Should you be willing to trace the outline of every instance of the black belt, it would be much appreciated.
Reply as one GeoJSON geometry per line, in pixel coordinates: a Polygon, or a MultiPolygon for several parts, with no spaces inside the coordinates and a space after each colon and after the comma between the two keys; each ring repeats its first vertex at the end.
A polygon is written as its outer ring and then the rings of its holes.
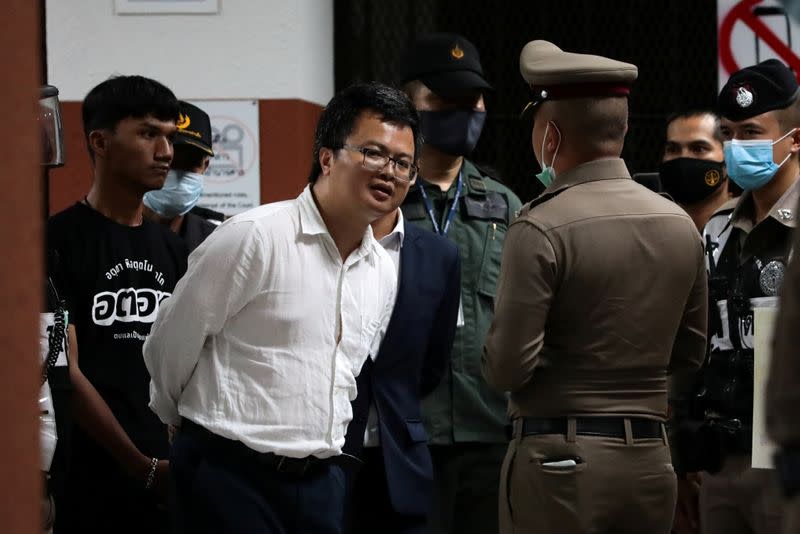
{"type": "Polygon", "coordinates": [[[351,461],[358,462],[356,458],[345,455],[335,456],[328,458],[319,458],[312,456],[301,458],[296,458],[278,455],[270,452],[264,453],[257,452],[239,441],[232,440],[215,434],[194,422],[184,418],[179,431],[197,439],[220,455],[249,462],[253,462],[261,466],[271,469],[276,472],[300,477],[312,474],[324,467],[332,465],[340,465],[344,466],[351,461]]]}
{"type": "MultiPolygon", "coordinates": [[[[609,437],[625,439],[625,417],[577,417],[575,418],[576,435],[609,437]]],[[[521,430],[521,436],[555,434],[568,434],[568,418],[544,418],[524,417],[514,421],[514,434],[516,437],[521,430]]],[[[663,435],[663,423],[651,419],[637,418],[631,417],[630,422],[632,439],[661,439],[663,435]]]]}

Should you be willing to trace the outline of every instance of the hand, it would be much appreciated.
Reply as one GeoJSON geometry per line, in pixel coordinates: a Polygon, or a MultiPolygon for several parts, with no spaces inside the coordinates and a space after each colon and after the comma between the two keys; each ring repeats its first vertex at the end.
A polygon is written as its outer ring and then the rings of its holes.
{"type": "Polygon", "coordinates": [[[676,534],[696,534],[699,530],[699,492],[701,481],[699,473],[688,473],[684,479],[678,478],[678,486],[677,501],[672,532],[676,534]]]}

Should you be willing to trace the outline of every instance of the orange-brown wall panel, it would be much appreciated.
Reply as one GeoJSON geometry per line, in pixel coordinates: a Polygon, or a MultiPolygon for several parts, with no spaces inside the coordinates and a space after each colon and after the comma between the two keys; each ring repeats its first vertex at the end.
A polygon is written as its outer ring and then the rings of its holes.
{"type": "Polygon", "coordinates": [[[81,102],[61,102],[64,130],[65,152],[65,166],[50,171],[50,213],[54,214],[68,207],[84,197],[88,192],[92,182],[92,169],[82,129],[81,102]]]}
{"type": "Polygon", "coordinates": [[[28,0],[10,0],[3,3],[3,29],[0,33],[0,70],[8,75],[3,87],[0,109],[4,127],[0,131],[0,159],[2,166],[0,177],[3,205],[0,215],[0,242],[4,246],[0,258],[0,301],[3,307],[0,325],[0,426],[2,430],[0,444],[0,533],[31,534],[40,531],[41,477],[38,441],[38,398],[40,360],[38,344],[39,315],[42,301],[43,275],[43,216],[40,157],[41,139],[36,121],[40,80],[40,3],[28,0]]]}
{"type": "Polygon", "coordinates": [[[311,155],[316,124],[323,107],[301,100],[260,100],[260,127],[261,197],[262,203],[293,198],[299,194],[308,181],[308,175],[311,165],[311,155]]]}
{"type": "MultiPolygon", "coordinates": [[[[259,100],[260,165],[261,177],[261,202],[265,203],[292,198],[298,195],[307,182],[315,127],[322,109],[319,105],[296,99],[259,100]]],[[[50,213],[55,213],[64,209],[82,198],[88,191],[92,181],[92,167],[86,148],[82,127],[80,102],[62,102],[66,148],[66,165],[51,172],[50,187],[50,213]]]]}

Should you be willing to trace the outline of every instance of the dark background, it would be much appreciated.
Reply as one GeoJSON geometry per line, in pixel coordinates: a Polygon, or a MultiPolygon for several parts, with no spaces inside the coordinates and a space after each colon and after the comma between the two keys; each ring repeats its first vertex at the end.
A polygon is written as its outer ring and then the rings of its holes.
{"type": "Polygon", "coordinates": [[[656,170],[662,151],[665,118],[672,112],[714,106],[717,89],[717,37],[716,2],[712,0],[529,0],[525,1],[433,0],[335,0],[335,84],[337,90],[354,82],[374,80],[397,83],[397,65],[402,54],[417,34],[438,31],[459,33],[474,43],[479,51],[486,76],[496,91],[487,96],[487,122],[473,159],[497,170],[501,179],[526,201],[537,195],[541,187],[533,174],[539,171],[530,146],[530,122],[519,118],[520,111],[528,101],[528,90],[519,72],[519,52],[530,40],[545,39],[568,51],[597,54],[636,64],[639,69],[639,77],[630,96],[630,127],[623,155],[632,173],[656,170]]]}

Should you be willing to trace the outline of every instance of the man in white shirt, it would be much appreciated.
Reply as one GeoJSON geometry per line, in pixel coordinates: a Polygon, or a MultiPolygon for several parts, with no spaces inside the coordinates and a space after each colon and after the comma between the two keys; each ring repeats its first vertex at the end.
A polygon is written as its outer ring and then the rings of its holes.
{"type": "Polygon", "coordinates": [[[392,309],[398,279],[392,259],[374,238],[369,223],[397,208],[417,172],[416,159],[421,144],[416,113],[406,95],[376,83],[350,87],[335,96],[326,107],[317,126],[310,184],[297,199],[259,207],[228,220],[192,254],[189,269],[162,308],[143,351],[151,377],[151,407],[164,422],[181,427],[173,444],[171,463],[182,526],[189,532],[340,533],[346,484],[340,462],[345,431],[352,414],[350,403],[356,396],[356,376],[370,353],[375,351],[392,309]]]}

